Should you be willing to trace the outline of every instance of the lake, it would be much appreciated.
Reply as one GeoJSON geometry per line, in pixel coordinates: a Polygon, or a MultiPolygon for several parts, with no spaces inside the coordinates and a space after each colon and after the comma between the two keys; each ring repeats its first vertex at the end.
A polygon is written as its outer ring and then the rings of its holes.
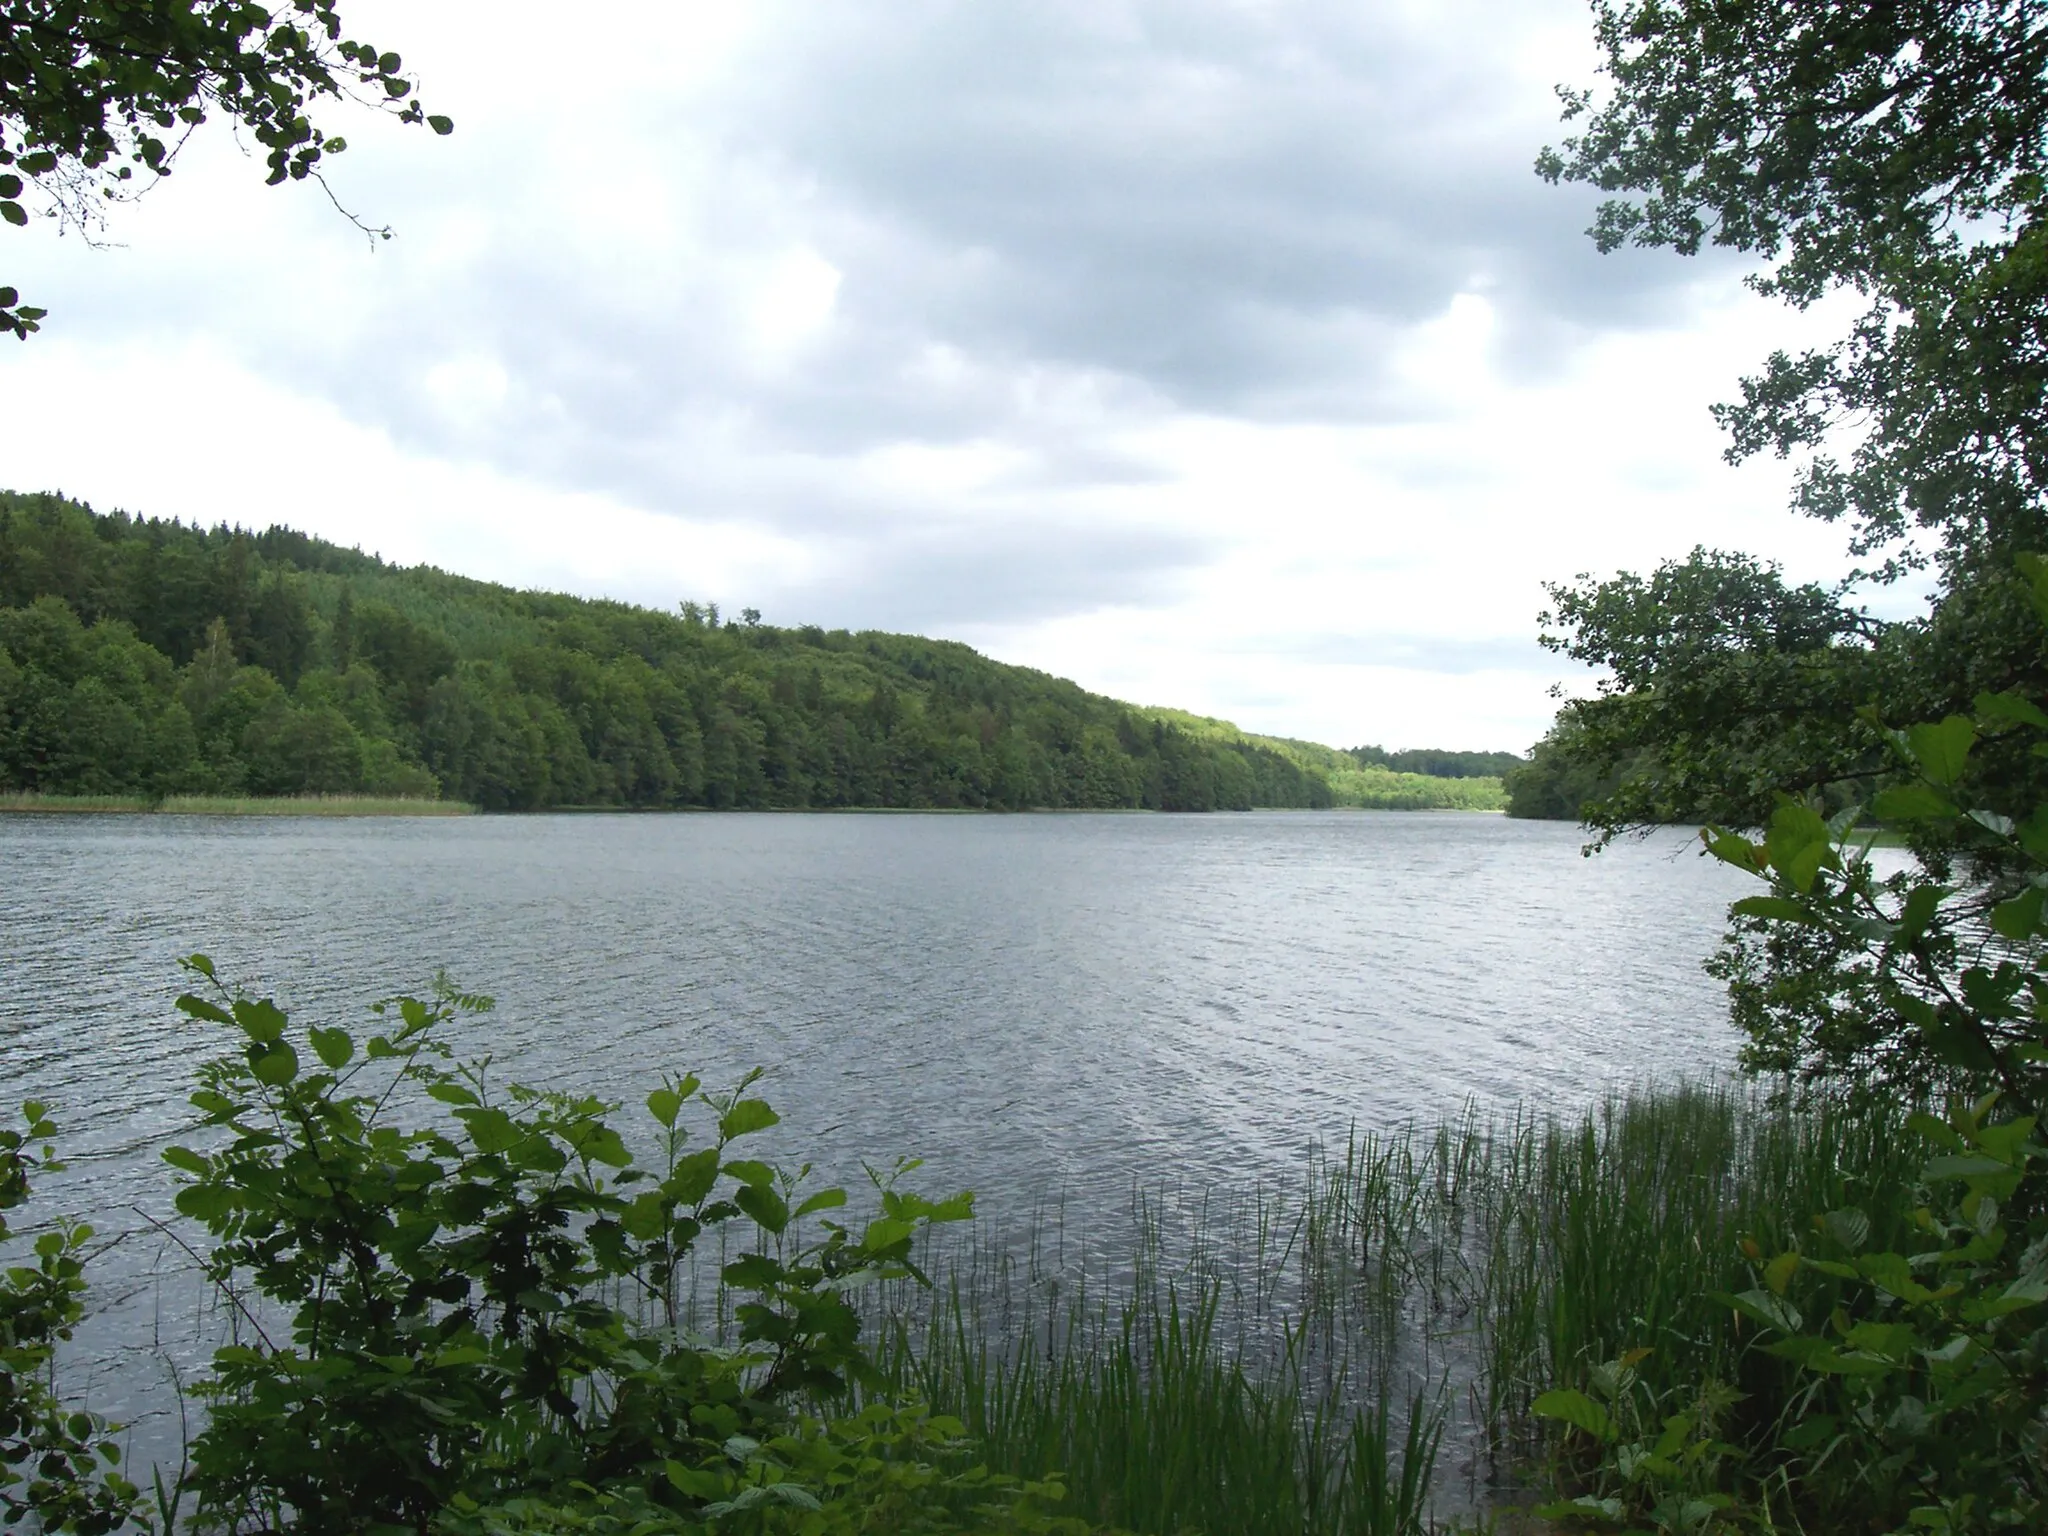
{"type": "MultiPolygon", "coordinates": [[[[270,993],[301,1022],[360,1022],[371,998],[426,987],[439,968],[500,1007],[451,1038],[464,1054],[491,1052],[502,1076],[637,1101],[664,1070],[695,1070],[713,1085],[763,1065],[783,1148],[841,1173],[908,1155],[927,1159],[915,1186],[936,1194],[967,1186],[998,1216],[1063,1194],[1071,1211],[1123,1211],[1133,1185],[1292,1181],[1314,1143],[1480,1101],[1568,1107],[1615,1083],[1724,1070],[1735,1052],[1721,991],[1700,969],[1745,881],[1675,832],[1584,859],[1577,827],[1472,814],[1336,812],[1229,815],[609,815],[393,820],[24,816],[0,818],[0,1019],[6,1102],[39,1096],[53,1105],[73,1168],[47,1187],[55,1205],[113,1213],[166,1207],[170,1183],[156,1152],[185,1119],[190,1072],[227,1034],[174,1013],[178,956],[202,949],[251,991],[270,993]]],[[[163,1338],[162,1301],[136,1290],[113,1331],[163,1338]]],[[[101,1267],[109,1290],[141,1265],[139,1240],[101,1267]]]]}

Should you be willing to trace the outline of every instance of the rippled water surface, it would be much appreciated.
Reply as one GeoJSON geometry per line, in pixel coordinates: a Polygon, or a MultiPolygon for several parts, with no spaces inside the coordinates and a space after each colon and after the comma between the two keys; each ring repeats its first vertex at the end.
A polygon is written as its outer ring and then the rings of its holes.
{"type": "Polygon", "coordinates": [[[1582,859],[1575,827],[1451,813],[1278,813],[1241,816],[606,816],[393,820],[17,817],[0,820],[0,1024],[8,1097],[47,1096],[108,1176],[178,1120],[192,1060],[222,1044],[212,1030],[174,1015],[178,955],[204,949],[232,976],[316,1021],[343,1021],[376,995],[424,987],[439,967],[501,1004],[460,1039],[526,1080],[624,1094],[673,1067],[718,1079],[763,1064],[786,1118],[839,1156],[915,1154],[985,1194],[1171,1173],[1228,1178],[1291,1161],[1307,1141],[1483,1098],[1576,1098],[1613,1079],[1722,1065],[1732,1049],[1718,988],[1699,971],[1738,881],[1670,838],[1582,859]]]}
{"type": "Polygon", "coordinates": [[[374,996],[424,987],[438,968],[500,1002],[455,1044],[495,1055],[507,1076],[637,1099],[664,1069],[695,1069],[712,1082],[764,1065],[787,1147],[832,1168],[914,1154],[929,1162],[924,1187],[975,1187],[983,1210],[1016,1209],[1063,1189],[1071,1207],[1124,1202],[1134,1182],[1288,1179],[1312,1142],[1481,1099],[1571,1103],[1614,1081],[1720,1068],[1734,1046],[1717,986],[1700,972],[1740,878],[1694,856],[1676,835],[1582,859],[1577,828],[1476,815],[1336,812],[1215,816],[612,816],[391,820],[0,817],[0,1100],[49,1099],[67,1128],[75,1166],[51,1194],[74,1208],[163,1207],[168,1183],[155,1151],[181,1120],[191,1067],[226,1042],[173,1012],[178,955],[204,949],[225,972],[312,1022],[348,1021],[374,996]]]}

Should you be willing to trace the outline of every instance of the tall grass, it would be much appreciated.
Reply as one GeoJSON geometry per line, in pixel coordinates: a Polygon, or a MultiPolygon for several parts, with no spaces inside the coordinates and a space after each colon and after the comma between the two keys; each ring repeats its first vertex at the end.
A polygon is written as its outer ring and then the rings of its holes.
{"type": "Polygon", "coordinates": [[[1009,1233],[989,1226],[929,1258],[938,1282],[921,1302],[902,1292],[887,1298],[883,1365],[895,1383],[964,1420],[1002,1471],[1067,1474],[1074,1513],[1138,1532],[1404,1533],[1424,1528],[1425,1512],[1474,1514],[1509,1501],[1546,1446],[1529,1404],[1550,1386],[1583,1385],[1595,1364],[1647,1347],[1640,1375],[1657,1390],[1718,1379],[1748,1394],[1749,1423],[1766,1424],[1792,1387],[1788,1366],[1744,1350],[1732,1318],[1707,1292],[1748,1288],[1740,1241],[1780,1247],[1820,1213],[1854,1203],[1870,1215],[1874,1243],[1904,1237],[1917,1161],[1896,1108],[1778,1107],[1753,1090],[1683,1086],[1615,1095],[1578,1114],[1480,1113],[1354,1137],[1342,1152],[1318,1160],[1295,1189],[1138,1197],[1120,1242],[1070,1231],[1058,1206],[1009,1233]]]}

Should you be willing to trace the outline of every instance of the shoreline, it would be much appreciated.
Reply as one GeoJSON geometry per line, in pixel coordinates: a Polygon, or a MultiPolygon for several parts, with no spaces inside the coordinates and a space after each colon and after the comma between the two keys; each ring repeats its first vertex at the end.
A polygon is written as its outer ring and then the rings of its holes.
{"type": "Polygon", "coordinates": [[[733,814],[846,816],[944,815],[949,816],[1225,816],[1261,813],[1300,815],[1353,814],[1437,814],[1499,816],[1505,813],[1491,807],[1409,806],[1253,807],[1246,811],[1172,812],[1130,807],[1035,807],[1013,811],[971,807],[762,807],[730,812],[695,806],[554,806],[539,810],[488,812],[464,802],[369,796],[294,796],[282,797],[172,796],[157,800],[141,796],[71,796],[0,792],[0,815],[52,815],[286,817],[598,816],[688,816],[733,814]]]}
{"type": "Polygon", "coordinates": [[[171,796],[158,799],[142,796],[72,796],[25,793],[0,793],[0,814],[48,815],[57,814],[353,817],[376,816],[463,816],[477,814],[476,808],[463,802],[375,796],[171,796]]]}

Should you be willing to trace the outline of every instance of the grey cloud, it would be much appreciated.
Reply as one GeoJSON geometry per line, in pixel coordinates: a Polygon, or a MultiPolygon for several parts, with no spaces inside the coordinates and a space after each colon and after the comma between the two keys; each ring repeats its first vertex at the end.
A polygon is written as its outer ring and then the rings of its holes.
{"type": "MultiPolygon", "coordinates": [[[[363,135],[350,156],[402,244],[335,312],[242,241],[139,269],[116,303],[80,320],[110,336],[183,327],[229,337],[259,367],[388,429],[405,446],[692,517],[741,520],[829,543],[840,571],[831,586],[789,591],[791,609],[834,622],[929,627],[1163,598],[1207,552],[1199,541],[1063,520],[1050,510],[1067,490],[1158,475],[1114,446],[1118,431],[1185,409],[1275,420],[1402,421],[1413,411],[1383,366],[1409,330],[1476,285],[1496,302],[1506,363],[1539,373],[1599,329],[1660,323],[1683,309],[1699,270],[1652,253],[1599,258],[1583,237],[1587,200],[1540,186],[1529,166],[1555,129],[1547,100],[1507,100],[1496,38],[1337,0],[1249,6],[1210,0],[849,0],[829,6],[791,0],[719,87],[647,110],[647,144],[688,147],[703,168],[705,247],[648,236],[598,273],[577,238],[616,211],[538,178],[526,155],[576,124],[499,121],[519,142],[450,141],[472,181],[437,170],[432,146],[363,135]],[[832,327],[779,368],[749,360],[716,265],[741,270],[795,244],[815,248],[843,274],[832,327]],[[854,461],[877,447],[1004,443],[1022,462],[969,498],[986,516],[958,527],[861,484],[854,461]],[[436,367],[474,355],[505,370],[505,398],[450,413],[427,384],[436,367]],[[437,234],[469,217],[486,230],[458,260],[429,259],[437,234]],[[1051,385],[1087,392],[1079,406],[1046,398],[1051,385]],[[926,365],[941,352],[962,365],[941,379],[926,365]]],[[[1555,0],[1581,26],[1579,0],[1555,0]]]]}
{"type": "Polygon", "coordinates": [[[1204,540],[1175,532],[1089,525],[1061,517],[1028,524],[927,528],[915,534],[863,544],[828,581],[794,584],[768,595],[762,608],[832,627],[964,631],[990,626],[1016,625],[1111,605],[1150,605],[1172,599],[1185,575],[1211,560],[1215,552],[1204,540]]]}
{"type": "MultiPolygon", "coordinates": [[[[470,447],[516,468],[582,480],[594,465],[617,467],[620,446],[663,440],[679,418],[734,415],[764,448],[847,453],[880,442],[1030,432],[1031,422],[999,387],[934,387],[909,365],[929,346],[955,347],[994,375],[1040,367],[1098,373],[1124,381],[1127,408],[1193,408],[1263,418],[1401,420],[1411,410],[1380,366],[1406,330],[1476,285],[1497,304],[1504,362],[1524,372],[1553,366],[1592,330],[1668,320],[1700,269],[1651,252],[1599,258],[1582,235],[1589,200],[1540,185],[1529,169],[1537,146],[1556,132],[1547,100],[1504,99],[1498,41],[1336,0],[1253,7],[1203,0],[851,1],[829,7],[786,4],[720,88],[653,112],[645,132],[713,157],[709,217],[733,260],[801,238],[844,273],[834,335],[781,375],[760,376],[735,360],[719,291],[659,269],[682,255],[651,248],[635,293],[614,293],[545,222],[604,219],[554,187],[520,185],[517,154],[485,153],[478,164],[497,177],[492,232],[457,276],[427,265],[342,335],[267,358],[426,447],[447,447],[448,429],[391,386],[452,351],[479,347],[501,357],[531,398],[470,447]]],[[[124,323],[180,311],[163,293],[135,295],[124,323]]],[[[432,228],[435,208],[391,209],[401,227],[432,228]]],[[[411,165],[394,190],[427,198],[428,176],[411,165]]]]}
{"type": "Polygon", "coordinates": [[[1382,667],[1456,675],[1488,671],[1504,671],[1549,674],[1556,670],[1557,658],[1528,638],[1480,636],[1468,639],[1392,632],[1281,638],[1244,647],[1249,652],[1326,665],[1382,667]]]}

